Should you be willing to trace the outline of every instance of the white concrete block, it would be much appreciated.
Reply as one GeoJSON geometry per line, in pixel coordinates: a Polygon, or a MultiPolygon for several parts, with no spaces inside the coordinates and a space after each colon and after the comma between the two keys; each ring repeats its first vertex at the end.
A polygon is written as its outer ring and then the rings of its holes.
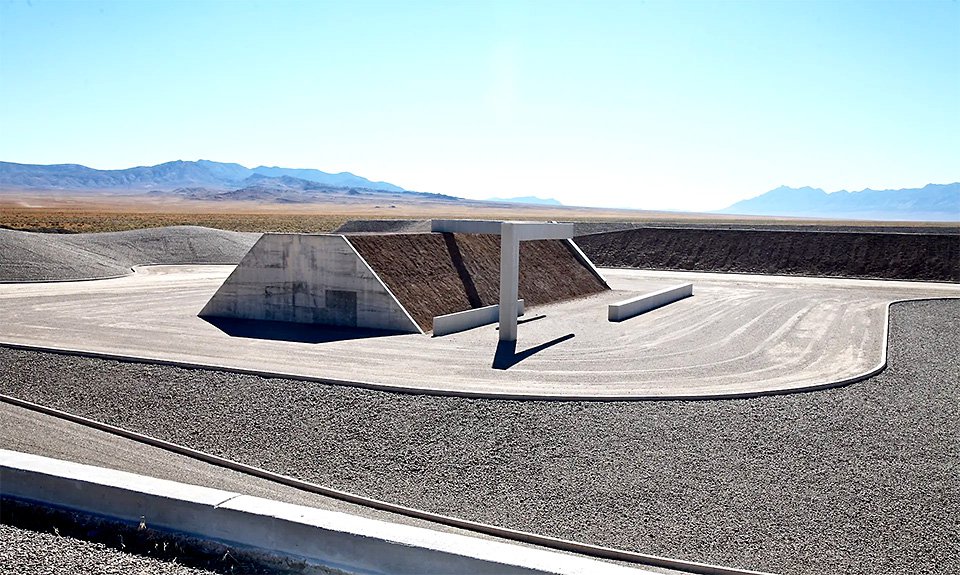
{"type": "Polygon", "coordinates": [[[688,283],[667,288],[608,305],[608,320],[615,323],[693,295],[693,283],[688,283]]]}
{"type": "MultiPolygon", "coordinates": [[[[497,322],[499,317],[499,304],[487,306],[433,317],[433,333],[435,337],[463,331],[497,322]]],[[[518,316],[522,316],[524,312],[524,299],[518,299],[518,316]]]]}

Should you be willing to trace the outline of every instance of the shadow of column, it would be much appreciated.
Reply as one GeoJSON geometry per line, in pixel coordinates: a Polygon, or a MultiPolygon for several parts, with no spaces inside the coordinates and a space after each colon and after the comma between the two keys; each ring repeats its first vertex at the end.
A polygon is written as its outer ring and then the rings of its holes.
{"type": "Polygon", "coordinates": [[[576,335],[571,333],[527,349],[519,352],[516,351],[516,341],[499,341],[493,362],[492,367],[494,369],[506,370],[527,358],[543,350],[573,338],[576,335]]]}

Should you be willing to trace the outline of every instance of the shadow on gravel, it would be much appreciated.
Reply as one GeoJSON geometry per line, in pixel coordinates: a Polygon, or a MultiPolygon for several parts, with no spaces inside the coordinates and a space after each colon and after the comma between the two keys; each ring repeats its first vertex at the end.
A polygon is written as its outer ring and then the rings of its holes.
{"type": "Polygon", "coordinates": [[[543,350],[573,338],[576,335],[571,333],[527,349],[520,352],[516,352],[516,342],[499,342],[492,365],[494,369],[506,370],[527,358],[543,350]]]}
{"type": "Polygon", "coordinates": [[[324,325],[295,323],[274,321],[211,317],[202,319],[228,335],[234,337],[307,343],[323,343],[399,335],[401,333],[390,331],[359,328],[339,327],[324,325]]]}

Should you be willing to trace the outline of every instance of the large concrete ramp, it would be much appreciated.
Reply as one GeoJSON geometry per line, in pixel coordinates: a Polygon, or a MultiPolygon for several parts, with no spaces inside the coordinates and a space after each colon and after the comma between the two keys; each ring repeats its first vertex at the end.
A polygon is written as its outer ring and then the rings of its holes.
{"type": "Polygon", "coordinates": [[[373,270],[342,235],[265,234],[242,259],[238,266],[198,315],[202,317],[220,317],[331,325],[418,333],[423,332],[373,270]]]}

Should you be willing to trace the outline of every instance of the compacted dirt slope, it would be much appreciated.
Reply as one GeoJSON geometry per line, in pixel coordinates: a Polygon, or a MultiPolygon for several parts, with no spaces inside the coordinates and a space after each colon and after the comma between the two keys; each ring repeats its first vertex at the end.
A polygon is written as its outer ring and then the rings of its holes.
{"type": "Polygon", "coordinates": [[[960,236],[948,233],[926,234],[761,230],[743,230],[641,228],[576,237],[577,243],[596,266],[751,273],[960,282],[960,236]]]}
{"type": "MultiPolygon", "coordinates": [[[[432,317],[499,303],[500,239],[498,235],[440,234],[364,235],[348,236],[351,242],[425,331],[432,330],[432,317]]],[[[574,255],[566,243],[559,240],[521,242],[520,259],[519,296],[530,306],[593,294],[608,289],[574,255]]]]}
{"type": "Polygon", "coordinates": [[[192,226],[169,227],[104,233],[60,234],[37,233],[0,229],[0,281],[70,280],[109,277],[127,274],[132,266],[146,264],[186,264],[237,263],[261,235],[192,226]]]}

